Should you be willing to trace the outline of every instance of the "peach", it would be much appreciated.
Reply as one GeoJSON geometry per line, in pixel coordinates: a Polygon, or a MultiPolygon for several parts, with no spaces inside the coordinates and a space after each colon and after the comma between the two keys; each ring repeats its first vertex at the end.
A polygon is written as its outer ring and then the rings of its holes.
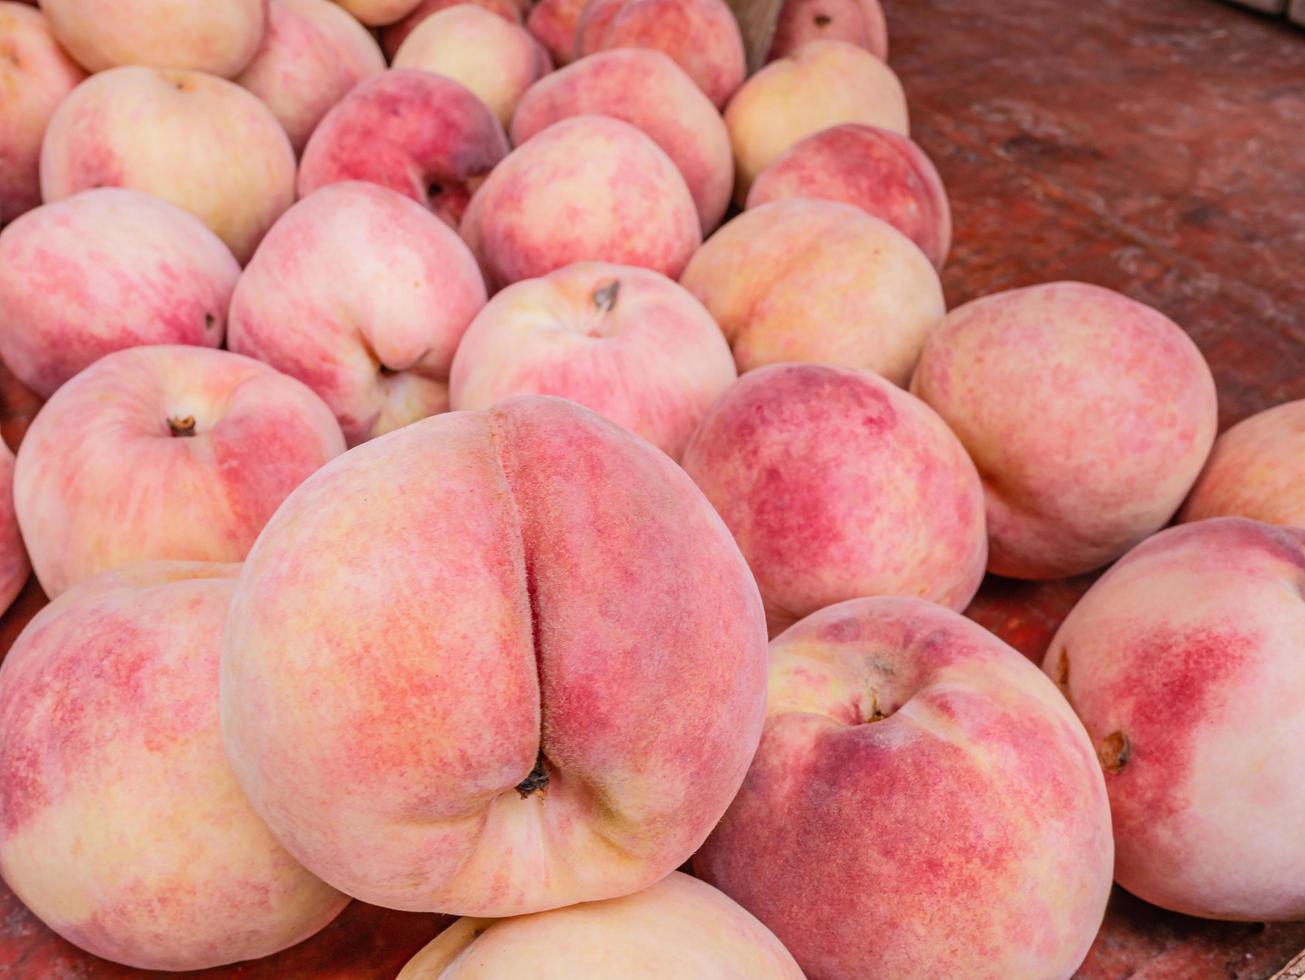
{"type": "Polygon", "coordinates": [[[496,14],[513,24],[522,25],[522,10],[514,0],[424,0],[401,20],[380,30],[380,45],[386,57],[392,59],[408,35],[421,23],[436,12],[454,6],[470,3],[496,14]]]}
{"type": "Polygon", "coordinates": [[[203,72],[228,78],[239,73],[255,55],[265,31],[267,0],[211,0],[187,5],[182,16],[173,0],[41,0],[40,4],[63,48],[91,73],[128,65],[203,72]]]}
{"type": "Polygon", "coordinates": [[[298,177],[298,196],[305,197],[330,183],[364,179],[398,192],[426,206],[456,229],[473,191],[510,150],[503,129],[487,106],[461,83],[426,71],[393,69],[362,82],[323,118],[304,149],[298,177]]]}
{"type": "Polygon", "coordinates": [[[1062,624],[1049,649],[1043,669],[1060,684],[1098,748],[1111,804],[1117,848],[1115,880],[1145,900],[1187,914],[1232,920],[1271,921],[1305,919],[1305,845],[1299,832],[1305,804],[1305,707],[1299,693],[1305,689],[1305,530],[1281,528],[1240,518],[1214,518],[1163,531],[1134,548],[1095,583],[1062,624]]]}
{"type": "Polygon", "coordinates": [[[349,451],[303,484],[272,518],[246,561],[226,625],[222,683],[223,736],[238,779],[255,808],[290,851],[315,874],[349,894],[382,906],[498,917],[627,895],[665,878],[699,846],[735,794],[757,745],[764,705],[765,626],[756,587],[728,532],[682,470],[660,451],[579,405],[557,398],[522,395],[485,412],[455,412],[426,419],[349,451]]]}
{"type": "Polygon", "coordinates": [[[825,606],[847,599],[877,595],[918,596],[962,611],[982,581],[987,552],[983,491],[972,461],[942,420],[918,399],[870,373],[816,364],[783,364],[749,372],[711,407],[683,453],[683,465],[731,529],[758,582],[772,634],[825,606]]]}
{"type": "Polygon", "coordinates": [[[548,51],[555,65],[562,66],[570,63],[576,56],[576,36],[579,20],[588,0],[538,0],[530,10],[526,20],[526,28],[548,51]]]}
{"type": "Polygon", "coordinates": [[[833,40],[854,43],[886,62],[888,55],[888,34],[885,16],[879,0],[785,0],[781,7],[768,59],[773,60],[788,55],[807,42],[818,40],[833,40]]]}
{"type": "Polygon", "coordinates": [[[416,8],[421,0],[333,0],[360,22],[370,27],[382,27],[396,22],[404,18],[416,8]]]}
{"type": "Polygon", "coordinates": [[[534,82],[551,71],[552,65],[546,50],[522,27],[478,6],[464,3],[433,13],[413,30],[394,57],[394,67],[431,71],[460,82],[485,103],[504,127],[509,125],[519,99],[534,82]]]}
{"type": "Polygon", "coordinates": [[[63,101],[52,118],[43,143],[40,168],[42,194],[49,203],[88,189],[107,186],[125,187],[153,194],[195,215],[217,233],[241,264],[249,259],[265,231],[294,200],[295,157],[285,133],[269,109],[251,93],[233,83],[203,73],[124,67],[103,72],[83,82],[63,101]]]}
{"type": "Polygon", "coordinates": [[[882,129],[862,124],[847,124],[826,129],[795,144],[758,175],[745,200],[749,208],[782,199],[797,197],[829,200],[850,204],[893,225],[915,243],[939,270],[944,264],[951,242],[951,217],[948,199],[939,174],[931,161],[910,138],[882,129]]]}
{"type": "Polygon", "coordinates": [[[718,109],[724,106],[746,77],[745,51],[737,20],[724,0],[589,0],[583,9],[576,31],[576,52],[580,56],[617,48],[648,48],[661,51],[676,61],[718,109]]]}
{"type": "Polygon", "coordinates": [[[755,177],[791,147],[822,130],[845,123],[863,123],[904,135],[909,135],[907,102],[900,81],[886,64],[862,48],[844,41],[812,41],[761,69],[738,89],[725,111],[725,121],[731,136],[736,165],[735,201],[743,205],[755,177]]]}
{"type": "Polygon", "coordinates": [[[231,296],[241,269],[223,242],[197,218],[152,195],[120,188],[99,188],[33,210],[0,232],[0,357],[17,378],[45,399],[80,371],[107,353],[129,347],[173,343],[216,347],[222,344],[231,296]]]}
{"type": "Polygon", "coordinates": [[[693,863],[698,874],[744,906],[775,932],[811,980],[896,980],[941,977],[993,980],[1070,977],[1086,955],[1102,920],[1111,884],[1113,849],[1107,796],[1101,772],[1084,729],[1053,685],[1022,655],[961,615],[913,597],[856,599],[823,609],[793,626],[771,643],[767,713],[763,739],[740,793],[693,863]]]}
{"type": "Polygon", "coordinates": [[[385,70],[387,64],[373,36],[332,0],[270,0],[268,29],[260,49],[235,81],[261,99],[270,108],[286,132],[296,153],[300,152],[322,117],[361,81],[385,70]]]}
{"type": "Polygon", "coordinates": [[[949,423],[976,463],[985,485],[990,571],[1015,578],[1046,579],[1080,574],[1102,566],[1169,521],[1194,483],[1214,440],[1218,415],[1213,377],[1197,347],[1177,325],[1158,311],[1105,288],[1064,281],[994,294],[954,309],[927,339],[911,388],[949,423]]]}
{"type": "Polygon", "coordinates": [[[129,562],[146,559],[240,561],[273,511],[297,484],[344,448],[344,440],[330,410],[305,386],[254,360],[231,353],[199,347],[161,345],[131,348],[107,354],[60,388],[36,415],[21,445],[15,469],[14,494],[18,522],[41,587],[52,598],[83,579],[129,562]]]}
{"type": "Polygon", "coordinates": [[[1305,399],[1278,405],[1243,420],[1218,437],[1208,460],[1181,512],[1180,519],[1186,521],[1225,516],[1241,516],[1272,524],[1305,527],[1305,399]]]}
{"type": "Polygon", "coordinates": [[[946,313],[939,274],[917,246],[891,225],[848,205],[816,200],[788,199],[747,210],[718,230],[691,259],[680,282],[700,299],[720,325],[731,345],[740,372],[775,362],[816,361],[871,370],[902,386],[907,384],[925,338],[946,313]]]}
{"type": "Polygon", "coordinates": [[[731,353],[715,322],[696,299],[671,280],[649,270],[603,263],[574,263],[542,278],[520,281],[499,293],[471,324],[457,351],[449,383],[452,408],[483,410],[514,394],[545,394],[569,398],[642,436],[676,460],[708,407],[737,377],[731,353]]]}
{"type": "Polygon", "coordinates": [[[677,975],[702,980],[803,980],[800,969],[776,938],[750,914],[715,889],[687,875],[675,872],[660,882],[634,895],[502,920],[462,919],[451,925],[408,963],[396,980],[480,980],[526,976],[543,980],[583,977],[587,980],[660,980],[677,975]]]}
{"type": "Polygon", "coordinates": [[[677,278],[701,242],[699,219],[691,194],[675,164],[660,147],[635,127],[611,117],[581,115],[557,122],[509,154],[478,189],[467,208],[460,231],[478,259],[491,287],[497,288],[522,279],[539,277],[573,262],[593,260],[648,268],[677,278]]]}
{"type": "Polygon", "coordinates": [[[142,969],[190,970],[268,955],[314,934],[342,910],[348,899],[309,874],[285,852],[246,802],[224,757],[220,731],[218,685],[223,623],[234,588],[237,567],[207,563],[148,562],[124,567],[77,585],[40,611],[14,643],[0,672],[0,872],[19,898],[45,923],[71,942],[99,956],[142,969]]]}
{"type": "Polygon", "coordinates": [[[558,120],[584,114],[606,115],[630,123],[645,133],[671,158],[683,176],[697,208],[704,235],[715,229],[728,207],[733,181],[733,162],[728,133],[716,109],[681,69],[661,52],[647,49],[619,49],[590,55],[532,85],[518,105],[511,127],[512,141],[518,146],[558,120]]]}
{"type": "Polygon", "coordinates": [[[20,533],[14,508],[13,481],[15,462],[14,454],[4,442],[0,439],[0,614],[8,609],[24,586],[30,573],[30,564],[20,533]]]}
{"type": "Polygon", "coordinates": [[[85,76],[84,71],[69,58],[58,45],[43,13],[22,4],[0,0],[0,90],[7,94],[0,102],[0,227],[41,203],[39,180],[39,160],[41,143],[48,123],[58,104],[85,76]]]}
{"type": "Polygon", "coordinates": [[[274,227],[241,278],[232,303],[228,345],[232,351],[257,358],[312,388],[333,411],[351,446],[448,408],[448,376],[458,342],[487,297],[474,257],[453,230],[421,206],[384,187],[361,182],[345,182],[324,187],[297,204],[274,227]]]}

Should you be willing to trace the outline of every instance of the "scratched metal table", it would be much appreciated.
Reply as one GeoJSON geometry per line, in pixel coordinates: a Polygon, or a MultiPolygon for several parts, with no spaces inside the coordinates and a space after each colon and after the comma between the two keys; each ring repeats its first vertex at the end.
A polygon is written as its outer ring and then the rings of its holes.
{"type": "MultiPolygon", "coordinates": [[[[1305,34],[1280,21],[1206,0],[1097,0],[1082,5],[1046,0],[886,0],[894,44],[891,59],[910,95],[914,135],[937,162],[952,196],[958,238],[944,280],[950,305],[988,292],[1063,277],[1107,285],[1164,310],[1189,331],[1215,369],[1223,427],[1262,408],[1305,395],[1305,34]]],[[[1261,980],[1278,974],[1305,946],[1305,923],[1278,925],[1211,923],[1163,912],[1117,891],[1096,944],[1079,974],[1085,980],[1261,980]]],[[[312,940],[267,960],[197,974],[206,977],[388,978],[448,920],[439,916],[390,912],[356,903],[312,940]]],[[[989,579],[969,613],[1033,659],[1040,658],[1057,624],[1091,581],[1086,578],[1036,585],[989,579]]],[[[43,927],[0,886],[0,974],[53,980],[142,976],[81,953],[43,927]]],[[[38,402],[0,371],[0,422],[10,445],[16,445],[38,402]]],[[[45,600],[32,582],[0,624],[1,650],[45,600]]],[[[1282,976],[1305,976],[1304,966],[1288,968],[1282,976]]]]}

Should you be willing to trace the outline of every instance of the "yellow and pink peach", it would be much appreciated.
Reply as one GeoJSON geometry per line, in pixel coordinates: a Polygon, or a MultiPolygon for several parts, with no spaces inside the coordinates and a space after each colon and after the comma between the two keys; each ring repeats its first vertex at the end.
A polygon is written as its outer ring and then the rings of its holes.
{"type": "Polygon", "coordinates": [[[470,3],[496,14],[513,24],[523,25],[523,13],[516,0],[423,0],[420,4],[401,20],[382,29],[379,34],[381,47],[387,59],[393,59],[405,39],[418,25],[438,11],[451,7],[470,3]]]}

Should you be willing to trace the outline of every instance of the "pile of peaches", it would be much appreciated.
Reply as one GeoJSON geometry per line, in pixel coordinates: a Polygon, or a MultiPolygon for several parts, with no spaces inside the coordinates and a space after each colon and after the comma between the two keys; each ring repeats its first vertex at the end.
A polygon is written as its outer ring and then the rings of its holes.
{"type": "Polygon", "coordinates": [[[952,239],[948,201],[934,166],[913,141],[877,0],[786,0],[766,66],[748,76],[739,25],[722,0],[423,0],[47,0],[0,3],[0,358],[45,403],[0,471],[0,603],[10,604],[32,570],[48,598],[0,666],[0,874],[39,919],[84,950],[138,968],[187,970],[266,956],[315,934],[351,900],[460,916],[404,969],[404,978],[815,979],[1069,978],[1098,932],[1112,880],[1154,904],[1194,915],[1247,921],[1305,918],[1305,531],[1305,401],[1281,405],[1217,435],[1215,383],[1201,353],[1174,321],[1125,296],[1081,282],[1034,285],[946,309],[938,275],[952,239]],[[1041,669],[963,615],[986,572],[1032,581],[1078,575],[1109,566],[1057,632],[1041,669]]]}

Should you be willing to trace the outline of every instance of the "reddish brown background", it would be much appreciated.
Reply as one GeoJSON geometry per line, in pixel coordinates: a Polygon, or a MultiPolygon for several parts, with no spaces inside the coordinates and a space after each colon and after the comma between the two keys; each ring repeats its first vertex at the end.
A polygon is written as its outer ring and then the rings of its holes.
{"type": "MultiPolygon", "coordinates": [[[[892,35],[891,61],[907,85],[915,136],[937,163],[952,195],[957,243],[944,279],[951,306],[991,291],[1055,279],[1075,278],[1115,288],[1165,311],[1189,330],[1215,370],[1223,426],[1274,403],[1305,397],[1305,34],[1282,23],[1207,0],[886,0],[892,35]]],[[[1305,946],[1305,925],[1219,924],[1168,914],[1117,891],[1098,942],[1078,975],[1085,980],[1257,980],[1271,976],[1305,946]]],[[[442,926],[438,916],[387,912],[355,903],[321,935],[274,958],[193,976],[257,978],[388,978],[442,926]]],[[[1037,586],[989,580],[969,614],[1037,660],[1058,623],[1089,582],[1086,578],[1037,586]]],[[[0,885],[0,974],[54,980],[143,976],[82,954],[47,931],[0,885]]],[[[16,445],[37,402],[0,372],[0,422],[10,445],[16,445]]],[[[1,650],[45,600],[33,582],[0,623],[1,650]]]]}

